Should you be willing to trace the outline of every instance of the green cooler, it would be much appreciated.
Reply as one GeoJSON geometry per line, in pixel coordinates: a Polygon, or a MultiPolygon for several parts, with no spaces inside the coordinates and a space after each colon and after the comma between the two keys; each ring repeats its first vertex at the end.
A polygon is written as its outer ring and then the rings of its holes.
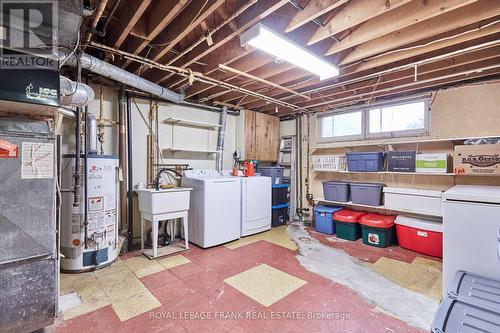
{"type": "Polygon", "coordinates": [[[361,217],[367,213],[344,209],[333,213],[333,219],[335,224],[336,230],[336,234],[337,238],[339,238],[354,241],[361,237],[361,230],[359,222],[361,217]]]}
{"type": "Polygon", "coordinates": [[[392,216],[377,214],[366,214],[360,218],[360,223],[362,231],[363,243],[367,245],[376,247],[383,248],[393,245],[395,241],[395,222],[396,216],[392,216]]]}

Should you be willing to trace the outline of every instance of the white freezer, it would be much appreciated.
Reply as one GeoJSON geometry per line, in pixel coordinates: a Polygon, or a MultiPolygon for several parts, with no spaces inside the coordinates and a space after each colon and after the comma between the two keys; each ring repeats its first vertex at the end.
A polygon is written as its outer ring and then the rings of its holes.
{"type": "Polygon", "coordinates": [[[500,186],[477,186],[457,185],[443,194],[443,290],[445,294],[452,277],[457,270],[464,270],[496,279],[500,279],[500,186]]]}

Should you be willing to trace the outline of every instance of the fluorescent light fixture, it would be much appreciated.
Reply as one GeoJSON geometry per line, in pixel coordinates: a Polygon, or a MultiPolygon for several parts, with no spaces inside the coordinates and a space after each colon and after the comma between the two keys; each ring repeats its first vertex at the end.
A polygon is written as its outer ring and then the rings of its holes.
{"type": "Polygon", "coordinates": [[[276,33],[264,25],[259,23],[240,35],[240,42],[242,46],[248,44],[287,62],[302,68],[319,76],[321,80],[331,78],[339,75],[339,68],[304,48],[276,33]]]}

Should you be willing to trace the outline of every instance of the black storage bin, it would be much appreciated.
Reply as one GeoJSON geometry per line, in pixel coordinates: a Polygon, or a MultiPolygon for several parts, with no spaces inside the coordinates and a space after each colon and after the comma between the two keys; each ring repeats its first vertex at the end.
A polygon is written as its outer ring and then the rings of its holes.
{"type": "Polygon", "coordinates": [[[272,227],[277,227],[283,225],[285,225],[289,218],[288,210],[289,204],[281,204],[283,205],[273,206],[272,209],[272,227]]]}
{"type": "Polygon", "coordinates": [[[288,189],[289,185],[287,184],[281,184],[277,185],[273,185],[272,188],[272,206],[276,206],[281,205],[288,203],[288,189]]]}

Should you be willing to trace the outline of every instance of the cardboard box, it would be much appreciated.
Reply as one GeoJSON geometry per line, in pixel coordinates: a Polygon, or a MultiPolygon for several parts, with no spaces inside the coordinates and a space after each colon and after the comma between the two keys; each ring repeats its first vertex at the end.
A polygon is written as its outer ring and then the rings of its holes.
{"type": "Polygon", "coordinates": [[[465,145],[455,146],[454,153],[454,172],[458,175],[496,175],[500,174],[500,144],[484,144],[482,145],[465,145]]]}
{"type": "Polygon", "coordinates": [[[388,172],[415,172],[416,164],[416,151],[389,151],[387,154],[388,172]]]}
{"type": "Polygon", "coordinates": [[[446,153],[420,153],[416,155],[416,172],[421,173],[447,173],[449,169],[449,155],[446,153]]]}

